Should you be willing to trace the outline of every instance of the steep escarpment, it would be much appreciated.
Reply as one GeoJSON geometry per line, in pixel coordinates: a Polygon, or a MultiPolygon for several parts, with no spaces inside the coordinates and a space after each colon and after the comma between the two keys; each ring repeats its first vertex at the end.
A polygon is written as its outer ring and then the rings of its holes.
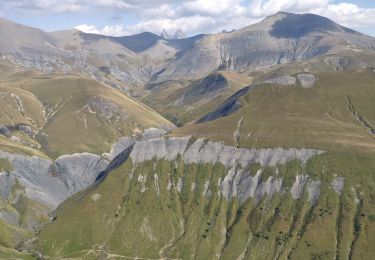
{"type": "Polygon", "coordinates": [[[50,257],[73,255],[84,259],[110,256],[125,257],[199,259],[213,258],[232,259],[261,259],[287,258],[295,259],[321,257],[348,257],[350,252],[344,248],[353,244],[353,255],[357,255],[365,247],[366,256],[372,250],[366,246],[368,239],[359,227],[374,228],[373,222],[366,216],[372,216],[370,189],[363,183],[371,170],[373,163],[368,164],[370,158],[326,153],[311,149],[241,149],[210,141],[186,138],[158,138],[134,143],[129,158],[119,168],[110,172],[100,185],[81,196],[66,202],[56,212],[57,219],[42,229],[33,245],[36,251],[50,257]],[[347,164],[356,165],[357,178],[348,178],[350,171],[345,170],[347,164]],[[352,228],[357,230],[353,236],[352,228]],[[84,216],[85,222],[79,221],[84,216]]]}
{"type": "MultiPolygon", "coordinates": [[[[4,233],[10,238],[6,241],[0,241],[0,246],[14,248],[16,244],[30,237],[33,230],[39,230],[41,226],[50,220],[50,213],[54,210],[64,201],[73,195],[82,191],[96,183],[97,180],[101,173],[115,169],[114,165],[120,165],[118,157],[126,148],[134,144],[136,140],[148,139],[165,134],[165,130],[159,129],[151,128],[146,130],[143,134],[139,133],[138,137],[126,137],[121,139],[114,145],[108,154],[99,155],[87,153],[64,155],[59,157],[53,161],[47,157],[24,155],[2,151],[0,149],[0,227],[4,229],[4,233]]],[[[3,253],[0,249],[0,255],[3,253]]]]}
{"type": "MultiPolygon", "coordinates": [[[[357,219],[355,194],[362,190],[361,198],[368,200],[368,192],[353,184],[356,180],[348,180],[346,171],[341,172],[340,166],[334,163],[339,157],[311,149],[253,149],[237,148],[201,139],[184,138],[158,138],[134,143],[129,159],[117,169],[109,173],[102,183],[81,197],[70,200],[57,210],[57,219],[43,229],[34,243],[34,249],[50,257],[72,254],[82,258],[113,256],[125,257],[201,259],[215,257],[226,259],[246,259],[259,258],[268,259],[289,257],[296,259],[317,255],[333,257],[338,253],[343,256],[349,253],[342,248],[356,238],[346,231],[346,225],[357,219]],[[317,239],[317,227],[327,229],[326,237],[317,239]],[[336,235],[341,237],[335,245],[336,235]],[[342,213],[341,207],[346,207],[346,212],[342,213]],[[336,221],[341,223],[336,230],[336,221]],[[79,221],[84,216],[84,223],[79,221]]],[[[366,219],[360,219],[360,225],[372,226],[366,219]]],[[[366,169],[359,170],[360,174],[366,174],[366,169]]],[[[342,157],[339,162],[348,160],[342,157]]]]}

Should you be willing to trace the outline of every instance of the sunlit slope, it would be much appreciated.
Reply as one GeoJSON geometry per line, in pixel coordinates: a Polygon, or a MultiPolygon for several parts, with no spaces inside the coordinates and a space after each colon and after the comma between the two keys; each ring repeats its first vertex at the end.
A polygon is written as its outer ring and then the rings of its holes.
{"type": "Polygon", "coordinates": [[[191,135],[211,138],[217,140],[224,140],[228,143],[249,147],[273,147],[277,146],[292,147],[313,147],[331,150],[353,149],[358,150],[375,150],[375,139],[370,129],[375,123],[375,112],[373,108],[375,97],[375,73],[371,70],[361,72],[347,71],[331,73],[320,73],[315,75],[316,81],[312,88],[303,88],[298,80],[295,86],[283,86],[276,84],[262,84],[250,87],[249,91],[235,101],[241,104],[238,110],[226,116],[202,123],[189,124],[173,131],[172,135],[177,136],[191,135]],[[358,119],[359,115],[365,119],[370,127],[366,127],[358,119]],[[349,100],[354,107],[357,115],[350,109],[349,100]]]}
{"type": "Polygon", "coordinates": [[[119,91],[94,80],[73,76],[43,75],[34,75],[30,73],[22,73],[9,76],[0,87],[2,99],[0,106],[0,124],[10,130],[5,133],[9,140],[34,148],[41,149],[51,157],[77,152],[84,152],[99,153],[106,152],[117,139],[123,136],[130,136],[136,131],[151,127],[172,128],[174,125],[149,108],[129,98],[119,91]]]}
{"type": "Polygon", "coordinates": [[[248,85],[252,82],[252,78],[244,74],[231,71],[216,71],[201,79],[197,80],[190,80],[168,81],[162,83],[150,84],[145,87],[151,92],[141,99],[143,101],[164,116],[179,125],[198,119],[215,108],[226,99],[240,89],[248,85]]]}

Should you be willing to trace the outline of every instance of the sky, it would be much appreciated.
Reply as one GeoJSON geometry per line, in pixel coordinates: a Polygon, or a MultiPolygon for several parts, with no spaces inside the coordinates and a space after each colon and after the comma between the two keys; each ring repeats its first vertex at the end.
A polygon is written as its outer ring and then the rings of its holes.
{"type": "Polygon", "coordinates": [[[117,36],[130,35],[146,31],[160,34],[163,29],[173,34],[177,29],[181,29],[190,36],[202,33],[214,33],[226,30],[238,29],[260,21],[262,19],[279,11],[284,11],[298,13],[313,13],[327,17],[340,24],[370,35],[375,36],[375,0],[239,0],[0,0],[0,16],[7,18],[16,22],[49,31],[63,30],[75,28],[85,32],[117,36]]]}

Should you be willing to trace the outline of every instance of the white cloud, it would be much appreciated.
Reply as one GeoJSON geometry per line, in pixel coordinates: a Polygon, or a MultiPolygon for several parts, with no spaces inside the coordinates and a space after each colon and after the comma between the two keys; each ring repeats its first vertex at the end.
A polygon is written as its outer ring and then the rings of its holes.
{"type": "Polygon", "coordinates": [[[183,4],[182,4],[181,8],[182,12],[187,12],[203,14],[214,15],[222,15],[226,13],[231,13],[235,10],[237,15],[240,14],[238,11],[239,10],[245,11],[246,9],[244,6],[240,5],[241,0],[197,0],[193,1],[190,1],[183,4]]]}
{"type": "Polygon", "coordinates": [[[176,31],[177,29],[181,29],[184,31],[196,31],[211,27],[215,24],[215,20],[209,17],[197,16],[193,17],[184,17],[176,19],[157,19],[142,21],[134,25],[126,26],[121,25],[111,26],[106,26],[102,28],[98,28],[93,25],[82,24],[75,27],[77,29],[84,32],[89,33],[101,34],[113,36],[120,36],[129,35],[137,33],[146,31],[153,32],[157,34],[161,33],[162,27],[168,31],[176,31]]]}
{"type": "Polygon", "coordinates": [[[253,0],[249,6],[250,12],[253,16],[260,17],[271,15],[279,11],[302,12],[307,12],[313,9],[322,7],[327,6],[330,0],[253,0]]]}
{"type": "Polygon", "coordinates": [[[5,10],[9,11],[16,10],[20,10],[32,12],[43,12],[47,10],[51,12],[61,13],[66,12],[76,12],[82,10],[84,6],[77,0],[65,0],[61,1],[57,0],[15,0],[13,1],[7,1],[0,3],[0,7],[5,10]]]}
{"type": "Polygon", "coordinates": [[[342,3],[338,4],[331,4],[323,8],[312,10],[312,12],[321,15],[325,16],[343,25],[353,28],[358,28],[370,26],[375,26],[375,8],[361,8],[354,4],[346,3],[342,3]]]}
{"type": "Polygon", "coordinates": [[[93,11],[99,12],[104,8],[107,14],[118,17],[124,16],[124,24],[108,25],[102,28],[98,28],[92,25],[83,24],[78,26],[82,31],[112,35],[120,35],[136,33],[143,31],[150,31],[156,33],[160,33],[162,29],[173,30],[180,27],[188,34],[215,32],[225,29],[237,29],[258,21],[263,18],[279,11],[302,13],[309,12],[325,16],[346,26],[356,29],[375,27],[375,8],[362,8],[357,5],[343,2],[334,4],[332,0],[16,0],[8,1],[0,0],[0,12],[5,13],[20,10],[34,13],[67,12],[86,12],[86,15],[93,11]],[[135,17],[135,24],[131,25],[125,23],[128,15],[135,17]]]}
{"type": "Polygon", "coordinates": [[[166,4],[165,4],[152,8],[146,8],[144,9],[140,12],[138,12],[138,16],[144,18],[156,18],[154,17],[166,18],[177,17],[178,15],[176,9],[172,7],[173,6],[166,4]]]}

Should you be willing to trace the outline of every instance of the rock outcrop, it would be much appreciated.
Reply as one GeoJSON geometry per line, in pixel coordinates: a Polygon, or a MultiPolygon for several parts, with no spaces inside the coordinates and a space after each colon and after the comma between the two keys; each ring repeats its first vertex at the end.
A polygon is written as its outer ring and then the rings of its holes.
{"type": "Polygon", "coordinates": [[[280,77],[268,79],[262,82],[262,83],[271,84],[284,85],[282,86],[295,85],[296,83],[296,78],[292,76],[282,76],[280,77]]]}
{"type": "Polygon", "coordinates": [[[148,160],[157,159],[175,160],[179,154],[182,157],[185,163],[189,164],[194,163],[198,164],[203,163],[208,163],[215,164],[217,161],[227,167],[232,167],[235,162],[242,167],[246,167],[251,164],[258,163],[264,166],[269,166],[273,167],[279,164],[284,164],[289,161],[297,159],[304,164],[311,158],[324,152],[312,149],[296,148],[287,149],[279,148],[264,148],[256,149],[238,148],[226,145],[220,142],[205,141],[204,139],[199,139],[189,145],[190,137],[173,137],[171,138],[156,138],[135,143],[133,150],[130,156],[134,164],[141,163],[148,160]]]}
{"type": "Polygon", "coordinates": [[[66,155],[62,156],[57,159],[54,164],[54,168],[59,178],[64,182],[68,189],[70,194],[73,194],[82,190],[90,186],[94,182],[97,177],[98,173],[102,171],[107,167],[109,163],[100,156],[87,153],[81,154],[66,155]]]}
{"type": "Polygon", "coordinates": [[[29,199],[37,202],[51,209],[55,208],[66,199],[77,192],[82,190],[92,184],[97,176],[109,163],[99,156],[87,153],[62,156],[57,158],[55,162],[34,156],[28,156],[8,153],[0,151],[0,158],[8,160],[12,164],[13,168],[9,173],[1,173],[0,178],[1,182],[0,189],[0,194],[6,199],[17,181],[25,190],[26,195],[29,199]]]}
{"type": "MultiPolygon", "coordinates": [[[[308,195],[308,199],[313,205],[320,196],[320,181],[311,180],[307,175],[297,175],[296,180],[291,187],[284,187],[283,179],[275,174],[264,179],[261,169],[254,173],[250,172],[249,168],[251,165],[258,164],[262,167],[275,167],[279,165],[283,165],[292,160],[299,160],[303,166],[311,158],[324,152],[312,149],[295,149],[272,148],[254,149],[238,148],[226,145],[220,142],[214,142],[201,139],[191,142],[190,137],[186,137],[174,138],[156,138],[135,143],[132,151],[130,155],[133,165],[137,165],[150,160],[164,160],[173,161],[180,157],[184,164],[209,164],[214,165],[218,163],[224,166],[228,171],[226,175],[216,183],[206,182],[204,188],[203,195],[211,196],[210,186],[217,186],[219,194],[228,200],[236,197],[240,203],[244,203],[247,199],[252,198],[256,201],[260,201],[265,196],[271,197],[276,193],[280,193],[284,188],[289,188],[292,198],[296,199],[300,199],[306,189],[308,195]]],[[[176,187],[176,192],[181,192],[184,184],[183,178],[179,178],[176,183],[168,182],[166,189],[176,187]]],[[[142,191],[148,188],[142,183],[142,191]]],[[[142,180],[146,176],[142,176],[142,180]]],[[[193,190],[190,186],[189,190],[193,190]]]]}
{"type": "Polygon", "coordinates": [[[339,195],[341,195],[342,192],[344,187],[345,179],[342,177],[337,177],[331,182],[331,186],[334,191],[339,195]]]}
{"type": "Polygon", "coordinates": [[[316,81],[316,79],[314,75],[313,74],[301,73],[303,74],[298,74],[297,76],[300,82],[302,87],[305,88],[309,88],[313,87],[316,81]]]}

